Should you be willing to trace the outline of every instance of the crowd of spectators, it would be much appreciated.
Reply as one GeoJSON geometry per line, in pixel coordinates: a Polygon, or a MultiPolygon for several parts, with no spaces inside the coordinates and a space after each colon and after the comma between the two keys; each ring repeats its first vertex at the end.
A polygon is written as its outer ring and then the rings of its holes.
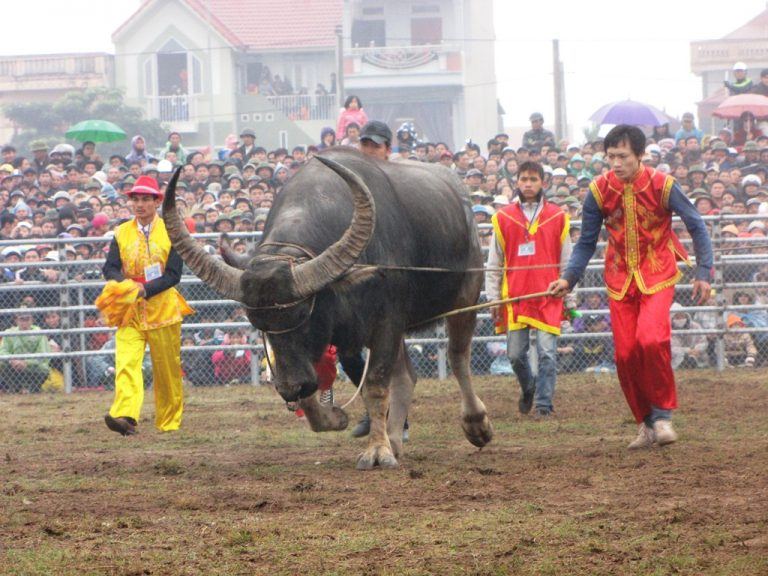
{"type": "MultiPolygon", "coordinates": [[[[23,244],[0,249],[0,283],[61,283],[62,268],[52,265],[63,259],[91,263],[69,271],[68,280],[97,279],[114,227],[132,216],[126,193],[140,175],[151,175],[164,187],[177,167],[181,167],[176,200],[192,232],[257,232],[263,228],[274,200],[284,186],[316,152],[339,143],[358,147],[359,125],[367,120],[360,100],[352,95],[341,112],[338,126],[325,128],[317,145],[268,150],[257,144],[257,134],[249,127],[227,138],[225,146],[213,156],[184,145],[182,135],[173,131],[162,148],[150,151],[142,135],[133,136],[125,155],[100,156],[97,143],[85,142],[77,148],[64,142],[50,149],[44,141],[35,141],[22,153],[10,144],[0,149],[0,240],[22,240],[23,244]],[[56,238],[69,240],[60,247],[50,241],[56,238]],[[87,237],[104,239],[103,243],[84,241],[87,237]]],[[[667,126],[657,127],[650,133],[643,163],[674,176],[701,215],[750,215],[754,217],[730,221],[712,232],[725,254],[768,254],[765,240],[768,209],[768,137],[755,128],[754,139],[740,143],[728,127],[709,135],[696,127],[693,114],[684,114],[680,129],[673,134],[667,126]]],[[[466,183],[477,223],[488,224],[495,210],[514,201],[518,165],[529,159],[544,165],[546,197],[578,221],[591,178],[608,170],[600,137],[580,144],[557,140],[545,127],[543,115],[536,113],[530,116],[531,128],[517,145],[500,132],[483,147],[470,141],[457,150],[445,143],[420,140],[414,126],[407,122],[398,129],[392,161],[410,160],[444,165],[466,183]]],[[[768,289],[757,285],[727,303],[763,307],[734,312],[726,324],[768,327],[768,289]]],[[[565,332],[608,332],[607,303],[601,295],[587,292],[581,305],[582,317],[566,320],[565,332]]],[[[573,345],[563,346],[560,353],[581,360],[561,363],[564,369],[583,369],[586,356],[594,359],[590,366],[599,370],[611,369],[610,350],[585,339],[573,345]]],[[[714,352],[711,338],[704,336],[694,342],[681,342],[680,365],[711,365],[714,352]]],[[[742,282],[768,282],[768,266],[756,264],[734,269],[742,282]]],[[[765,334],[751,339],[756,351],[733,363],[760,363],[766,360],[765,334]]],[[[3,291],[2,308],[17,308],[24,296],[22,291],[3,291]]],[[[31,306],[55,305],[57,296],[35,291],[31,306]]],[[[209,364],[216,380],[236,380],[242,376],[209,364]]],[[[717,326],[716,320],[691,317],[687,320],[705,328],[717,326]]],[[[491,228],[480,226],[481,241],[487,245],[491,228]]],[[[235,251],[248,251],[246,239],[235,240],[235,251]]],[[[680,223],[674,229],[684,241],[688,235],[680,223]]],[[[93,366],[94,373],[107,374],[109,366],[93,366]]],[[[579,225],[571,226],[572,240],[578,240],[579,225]]],[[[487,351],[487,367],[499,354],[487,351]]],[[[226,339],[234,341],[241,337],[233,332],[226,339]]],[[[91,343],[95,350],[107,342],[91,343]]],[[[11,315],[0,328],[10,326],[11,315]]]]}

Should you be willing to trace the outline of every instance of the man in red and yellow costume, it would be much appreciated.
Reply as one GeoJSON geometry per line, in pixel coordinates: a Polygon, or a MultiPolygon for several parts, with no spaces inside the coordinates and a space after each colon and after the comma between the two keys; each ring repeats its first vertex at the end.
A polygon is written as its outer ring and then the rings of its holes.
{"type": "Polygon", "coordinates": [[[628,404],[639,426],[637,436],[628,447],[634,449],[670,444],[678,439],[671,422],[672,411],[677,407],[676,388],[671,362],[671,332],[670,309],[674,296],[674,286],[681,277],[677,262],[688,257],[672,230],[672,214],[680,216],[693,240],[697,266],[691,299],[701,304],[710,294],[709,282],[713,261],[711,243],[704,223],[693,205],[683,194],[673,178],[641,163],[645,147],[645,135],[635,126],[619,125],[610,131],[604,142],[611,170],[593,181],[583,209],[581,237],[561,278],[550,284],[550,291],[557,296],[564,296],[578,282],[595,250],[602,223],[608,232],[608,244],[605,255],[605,281],[608,293],[618,377],[628,404]]]}
{"type": "MultiPolygon", "coordinates": [[[[547,201],[543,196],[544,171],[539,163],[528,161],[519,166],[517,185],[519,201],[506,206],[493,215],[493,239],[490,246],[486,276],[486,290],[489,301],[546,291],[551,283],[559,277],[562,264],[568,261],[571,250],[569,231],[569,216],[558,206],[547,201]]],[[[521,413],[527,414],[535,403],[537,417],[548,417],[553,411],[553,401],[556,379],[557,344],[563,313],[563,302],[558,298],[545,296],[502,305],[491,309],[498,333],[507,333],[507,353],[521,388],[518,406],[521,413]],[[531,329],[536,330],[537,371],[533,371],[528,357],[531,329]]]]}
{"type": "Polygon", "coordinates": [[[144,397],[142,365],[147,343],[151,353],[155,404],[155,426],[162,431],[177,430],[181,425],[183,405],[181,354],[181,323],[184,316],[193,312],[175,288],[181,278],[183,262],[172,246],[163,221],[156,213],[163,199],[157,181],[150,176],[140,176],[128,194],[135,217],[116,228],[103,271],[108,283],[96,303],[111,325],[117,325],[115,361],[115,399],[105,420],[109,429],[124,435],[135,435],[144,397]]]}

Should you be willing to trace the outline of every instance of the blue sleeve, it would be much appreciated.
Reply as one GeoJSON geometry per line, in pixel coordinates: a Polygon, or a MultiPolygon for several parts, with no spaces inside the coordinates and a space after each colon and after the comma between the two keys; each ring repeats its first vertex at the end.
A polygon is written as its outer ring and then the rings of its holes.
{"type": "Polygon", "coordinates": [[[708,231],[704,222],[692,203],[682,192],[679,186],[676,182],[672,188],[669,199],[669,207],[672,212],[680,217],[692,238],[697,263],[695,278],[699,280],[711,281],[711,272],[713,265],[713,251],[708,231]]]}
{"type": "Polygon", "coordinates": [[[578,242],[574,248],[563,277],[569,284],[571,290],[582,276],[589,262],[595,251],[603,221],[603,215],[593,195],[589,192],[585,199],[582,211],[581,234],[578,242]]]}

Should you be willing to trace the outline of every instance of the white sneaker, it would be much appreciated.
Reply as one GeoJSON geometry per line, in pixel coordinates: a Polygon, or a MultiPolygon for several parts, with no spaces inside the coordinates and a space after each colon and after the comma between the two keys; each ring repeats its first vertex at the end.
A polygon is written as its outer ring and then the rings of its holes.
{"type": "Polygon", "coordinates": [[[664,420],[657,420],[653,426],[653,433],[655,436],[656,442],[661,446],[667,445],[675,442],[678,438],[678,436],[672,425],[670,420],[662,419],[664,420]]]}
{"type": "Polygon", "coordinates": [[[641,423],[638,429],[638,433],[635,439],[628,445],[628,449],[633,450],[651,448],[656,440],[654,430],[645,425],[645,423],[641,423]]]}
{"type": "Polygon", "coordinates": [[[327,406],[332,406],[334,402],[333,388],[331,388],[324,390],[320,391],[319,396],[319,404],[327,406]]]}

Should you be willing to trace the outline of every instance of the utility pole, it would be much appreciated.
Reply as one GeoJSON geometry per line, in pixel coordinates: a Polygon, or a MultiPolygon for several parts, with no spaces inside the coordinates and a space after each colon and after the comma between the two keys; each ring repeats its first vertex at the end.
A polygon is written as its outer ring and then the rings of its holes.
{"type": "Polygon", "coordinates": [[[564,89],[564,72],[559,52],[559,39],[553,39],[553,65],[555,112],[555,134],[558,141],[567,136],[567,122],[564,89]]]}
{"type": "Polygon", "coordinates": [[[344,101],[344,55],[343,50],[344,46],[343,37],[343,26],[340,24],[335,27],[335,31],[337,39],[336,55],[337,71],[337,80],[336,84],[337,96],[337,106],[339,109],[343,107],[344,101]]]}

